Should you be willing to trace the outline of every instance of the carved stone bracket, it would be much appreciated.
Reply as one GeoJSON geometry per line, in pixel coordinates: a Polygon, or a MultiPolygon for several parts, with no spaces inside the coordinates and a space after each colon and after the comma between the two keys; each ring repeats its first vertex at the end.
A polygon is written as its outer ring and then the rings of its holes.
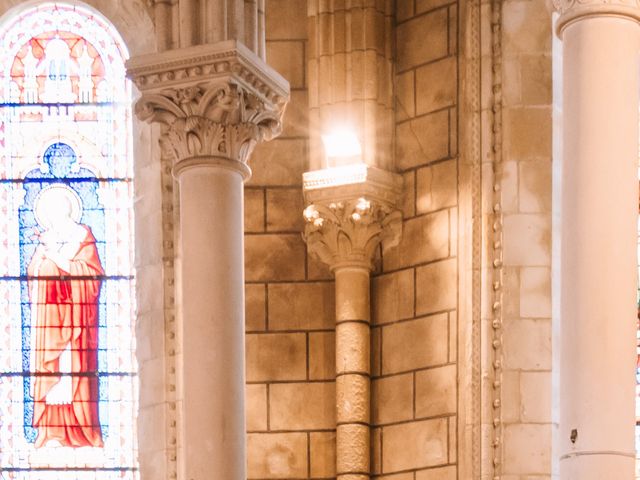
{"type": "Polygon", "coordinates": [[[395,174],[378,169],[357,165],[354,170],[360,169],[360,174],[350,175],[345,172],[338,176],[333,169],[305,174],[305,196],[309,204],[304,212],[306,223],[304,235],[309,251],[334,270],[343,267],[354,266],[372,269],[375,253],[378,247],[382,246],[383,251],[398,244],[400,239],[402,228],[402,213],[395,207],[402,185],[402,179],[395,174]],[[319,181],[319,176],[333,181],[335,186],[319,181]],[[345,184],[341,179],[358,179],[355,183],[345,184]]]}
{"type": "Polygon", "coordinates": [[[640,0],[553,0],[554,8],[561,14],[556,24],[557,35],[561,35],[565,27],[579,19],[584,17],[607,16],[627,17],[633,21],[640,22],[640,0]]]}
{"type": "Polygon", "coordinates": [[[128,62],[128,73],[142,94],[135,107],[135,113],[143,121],[160,123],[165,126],[161,142],[174,154],[177,170],[195,163],[200,164],[208,159],[216,159],[215,163],[236,168],[248,176],[250,172],[246,164],[253,149],[259,142],[272,139],[280,133],[283,113],[289,97],[289,85],[283,78],[239,42],[228,41],[213,45],[202,45],[134,58],[128,62]]]}
{"type": "Polygon", "coordinates": [[[400,211],[391,209],[363,197],[349,202],[332,203],[328,205],[311,205],[306,208],[304,213],[307,224],[305,230],[305,237],[309,250],[333,269],[345,266],[365,266],[370,269],[376,248],[381,244],[384,249],[398,245],[402,228],[402,216],[400,211]]]}

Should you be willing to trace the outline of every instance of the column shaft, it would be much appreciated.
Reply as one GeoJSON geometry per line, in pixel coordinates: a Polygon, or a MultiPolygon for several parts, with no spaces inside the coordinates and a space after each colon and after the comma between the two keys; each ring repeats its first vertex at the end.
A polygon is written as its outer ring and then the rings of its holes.
{"type": "Polygon", "coordinates": [[[182,438],[183,454],[182,479],[189,480],[245,480],[245,421],[244,398],[245,371],[244,364],[244,274],[243,245],[243,178],[239,172],[214,165],[202,165],[182,170],[177,175],[180,186],[180,227],[182,251],[182,346],[183,368],[178,370],[182,401],[182,438]]]}
{"type": "Polygon", "coordinates": [[[370,335],[369,270],[368,266],[339,268],[335,270],[336,288],[336,394],[337,442],[337,478],[341,480],[365,480],[369,478],[370,463],[370,335]]]}
{"type": "Polygon", "coordinates": [[[623,480],[634,479],[634,409],[636,337],[638,155],[638,136],[640,28],[636,22],[621,16],[585,16],[565,25],[563,32],[563,123],[561,269],[560,471],[562,480],[597,480],[614,477],[623,480]]]}

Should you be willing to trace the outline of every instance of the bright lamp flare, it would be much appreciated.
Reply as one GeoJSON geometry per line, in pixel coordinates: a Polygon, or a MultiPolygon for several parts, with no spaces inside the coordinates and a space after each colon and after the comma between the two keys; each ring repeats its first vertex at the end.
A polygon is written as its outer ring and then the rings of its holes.
{"type": "Polygon", "coordinates": [[[326,153],[328,158],[340,158],[360,156],[362,152],[360,142],[357,136],[354,132],[347,130],[340,130],[322,136],[322,138],[326,153]]]}

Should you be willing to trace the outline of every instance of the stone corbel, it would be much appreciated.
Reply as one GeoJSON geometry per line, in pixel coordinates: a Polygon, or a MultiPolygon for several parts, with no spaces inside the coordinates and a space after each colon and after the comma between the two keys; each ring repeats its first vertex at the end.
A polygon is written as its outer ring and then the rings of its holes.
{"type": "Polygon", "coordinates": [[[396,174],[364,165],[355,165],[305,173],[304,178],[304,192],[307,205],[304,214],[306,225],[304,235],[309,251],[334,270],[348,266],[354,266],[372,269],[376,250],[380,245],[383,251],[399,244],[402,228],[402,215],[397,206],[402,187],[402,178],[396,174]]]}
{"type": "Polygon", "coordinates": [[[239,42],[228,41],[213,45],[202,45],[134,58],[127,63],[128,73],[142,94],[135,107],[135,113],[141,120],[166,126],[161,141],[174,155],[177,169],[208,159],[241,171],[245,177],[249,176],[248,159],[255,146],[262,141],[269,140],[280,134],[283,114],[289,95],[288,82],[239,42]]]}

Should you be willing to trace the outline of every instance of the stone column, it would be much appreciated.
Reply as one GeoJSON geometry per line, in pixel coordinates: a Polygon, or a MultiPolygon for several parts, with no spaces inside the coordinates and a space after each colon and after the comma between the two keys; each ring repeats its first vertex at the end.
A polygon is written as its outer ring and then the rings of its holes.
{"type": "Polygon", "coordinates": [[[212,45],[203,45],[136,58],[128,64],[129,73],[142,93],[135,110],[140,119],[163,124],[162,142],[175,156],[174,173],[180,188],[181,289],[182,311],[178,342],[182,360],[178,366],[179,480],[246,480],[245,421],[243,202],[243,182],[251,175],[247,162],[255,144],[279,134],[282,114],[288,95],[288,83],[241,44],[232,40],[212,45]]]}
{"type": "Polygon", "coordinates": [[[305,199],[309,205],[304,212],[306,222],[305,237],[310,251],[331,267],[335,275],[336,301],[336,408],[337,430],[336,471],[338,480],[365,480],[370,478],[370,327],[369,277],[378,247],[389,248],[399,242],[402,225],[402,215],[395,207],[402,183],[398,175],[362,165],[352,167],[305,173],[304,178],[305,199]]]}
{"type": "Polygon", "coordinates": [[[563,116],[561,174],[561,211],[562,219],[560,284],[561,339],[560,350],[560,476],[564,480],[634,479],[634,449],[635,397],[637,260],[638,137],[640,26],[640,8],[636,1],[616,0],[563,0],[556,5],[560,12],[557,28],[563,43],[563,116]]]}
{"type": "Polygon", "coordinates": [[[308,60],[310,134],[310,165],[312,170],[327,167],[321,137],[335,129],[351,129],[362,143],[362,162],[389,170],[393,168],[392,144],[394,119],[393,76],[393,25],[394,19],[393,2],[388,1],[366,2],[330,2],[323,0],[308,0],[309,35],[308,60]]]}

